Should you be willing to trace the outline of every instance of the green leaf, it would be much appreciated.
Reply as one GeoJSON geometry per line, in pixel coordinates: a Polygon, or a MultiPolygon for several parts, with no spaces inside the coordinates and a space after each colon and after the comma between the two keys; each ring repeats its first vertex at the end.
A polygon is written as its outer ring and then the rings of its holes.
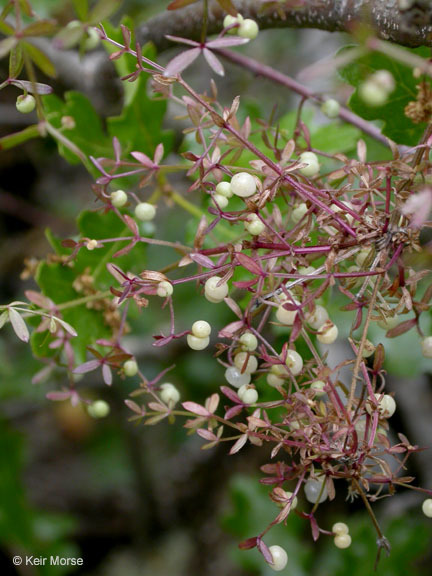
{"type": "Polygon", "coordinates": [[[22,70],[24,64],[22,47],[22,43],[18,43],[16,46],[11,49],[9,59],[9,78],[17,78],[22,70]]]}
{"type": "Polygon", "coordinates": [[[27,53],[35,64],[42,72],[48,76],[52,77],[56,77],[56,71],[54,66],[50,59],[38,48],[31,44],[23,41],[23,45],[27,53]]]}
{"type": "Polygon", "coordinates": [[[2,58],[8,54],[11,50],[13,50],[17,43],[17,39],[14,37],[9,37],[0,41],[0,58],[2,58]]]}
{"type": "Polygon", "coordinates": [[[38,125],[33,125],[35,126],[30,126],[19,132],[5,136],[2,138],[0,138],[0,150],[7,150],[19,145],[31,139],[40,137],[40,134],[38,125]]]}
{"type": "Polygon", "coordinates": [[[41,36],[49,35],[55,32],[57,28],[57,23],[53,20],[39,20],[31,23],[21,32],[22,36],[26,37],[30,37],[41,36]]]}
{"type": "Polygon", "coordinates": [[[85,21],[87,17],[88,11],[88,0],[73,0],[73,4],[77,15],[80,20],[85,21]]]}
{"type": "Polygon", "coordinates": [[[89,24],[97,24],[101,21],[111,16],[119,7],[122,1],[123,0],[100,0],[92,9],[89,13],[87,19],[89,24]]]}
{"type": "MultiPolygon", "coordinates": [[[[404,115],[404,110],[408,103],[416,99],[418,79],[414,78],[411,67],[402,64],[381,53],[373,52],[360,58],[339,70],[339,72],[343,79],[356,88],[349,101],[350,108],[357,114],[367,120],[379,120],[383,122],[382,133],[399,144],[412,145],[417,144],[426,127],[425,123],[415,124],[404,115]],[[371,107],[362,101],[358,93],[358,87],[372,74],[378,70],[388,70],[394,77],[396,84],[396,88],[389,96],[385,106],[371,107]]],[[[418,56],[429,58],[429,52],[427,47],[410,50],[418,56]]],[[[338,56],[352,50],[354,46],[346,46],[339,51],[338,56]]]]}

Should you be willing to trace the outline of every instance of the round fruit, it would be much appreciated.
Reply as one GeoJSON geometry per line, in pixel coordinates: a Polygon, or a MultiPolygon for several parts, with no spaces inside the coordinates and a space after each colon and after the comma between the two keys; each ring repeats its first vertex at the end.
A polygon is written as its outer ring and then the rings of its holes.
{"type": "Polygon", "coordinates": [[[277,375],[278,374],[269,373],[266,379],[268,384],[272,387],[279,387],[284,385],[285,381],[285,379],[277,375]]]}
{"type": "Polygon", "coordinates": [[[16,107],[19,112],[26,114],[31,112],[35,109],[36,103],[35,99],[32,95],[28,94],[24,95],[24,94],[17,97],[16,103],[16,107]]]}
{"type": "Polygon", "coordinates": [[[325,478],[321,477],[319,478],[309,478],[305,484],[304,487],[305,496],[308,501],[314,504],[318,501],[318,503],[322,503],[326,500],[328,496],[327,489],[325,485],[325,478]]]}
{"type": "Polygon", "coordinates": [[[340,106],[339,102],[334,99],[327,99],[321,106],[321,111],[329,118],[336,118],[339,114],[340,110],[340,106]]]}
{"type": "Polygon", "coordinates": [[[230,183],[228,182],[221,182],[219,183],[218,183],[215,189],[216,194],[219,195],[223,196],[227,198],[232,198],[233,194],[230,183]]]}
{"type": "Polygon", "coordinates": [[[208,278],[205,284],[205,297],[211,302],[217,303],[222,301],[228,294],[228,287],[227,283],[223,282],[220,285],[219,283],[222,279],[218,276],[214,276],[209,278],[208,278]]]}
{"type": "Polygon", "coordinates": [[[255,178],[250,174],[246,172],[242,172],[235,174],[231,180],[231,189],[233,193],[238,196],[243,198],[253,196],[256,192],[256,187],[257,187],[255,178]]]}
{"type": "Polygon", "coordinates": [[[244,223],[245,229],[252,235],[257,236],[263,233],[265,229],[265,225],[259,218],[256,214],[252,214],[247,217],[247,219],[244,223]]]}
{"type": "Polygon", "coordinates": [[[291,218],[296,225],[304,217],[308,210],[308,208],[306,204],[305,203],[301,203],[292,211],[291,218]]]}
{"type": "Polygon", "coordinates": [[[422,505],[422,510],[425,516],[429,517],[427,518],[432,518],[432,498],[431,498],[424,500],[424,501],[422,505]]]}
{"type": "Polygon", "coordinates": [[[237,33],[240,37],[246,38],[251,40],[256,38],[259,32],[259,28],[257,23],[252,19],[244,19],[240,24],[237,33]]]}
{"type": "Polygon", "coordinates": [[[300,354],[293,350],[289,350],[287,354],[286,365],[289,369],[293,376],[298,375],[302,371],[303,367],[303,360],[300,354]]]}
{"type": "Polygon", "coordinates": [[[134,360],[127,360],[123,365],[123,369],[126,376],[131,377],[135,376],[137,374],[138,370],[138,366],[136,361],[134,360]]]}
{"type": "Polygon", "coordinates": [[[392,74],[386,69],[382,69],[375,72],[370,76],[369,80],[384,90],[389,94],[395,90],[396,84],[395,80],[392,74]]]}
{"type": "Polygon", "coordinates": [[[423,356],[427,358],[432,358],[432,335],[428,337],[424,338],[421,343],[421,347],[423,356]]]}
{"type": "Polygon", "coordinates": [[[157,296],[162,297],[160,298],[165,298],[172,295],[174,290],[173,286],[170,282],[166,281],[162,281],[158,283],[156,292],[157,296]]]}
{"type": "Polygon", "coordinates": [[[338,535],[334,538],[334,542],[335,546],[341,549],[345,549],[349,547],[351,544],[352,540],[350,535],[348,534],[340,534],[342,535],[338,535]]]}
{"type": "Polygon", "coordinates": [[[93,50],[95,48],[99,45],[101,39],[99,34],[97,30],[93,27],[89,27],[86,32],[87,32],[87,37],[84,41],[84,49],[87,51],[93,50]]]}
{"type": "Polygon", "coordinates": [[[338,336],[338,329],[336,325],[328,321],[322,328],[320,332],[317,336],[318,341],[324,344],[331,344],[335,342],[338,336]]]}
{"type": "Polygon", "coordinates": [[[292,326],[294,323],[297,312],[296,310],[288,310],[283,307],[283,305],[281,305],[277,308],[276,313],[276,317],[279,322],[288,326],[292,326]]]}
{"type": "Polygon", "coordinates": [[[286,566],[288,562],[288,556],[285,550],[281,547],[277,545],[273,545],[268,548],[272,556],[273,562],[268,565],[275,571],[279,571],[283,570],[286,566]]]}
{"type": "Polygon", "coordinates": [[[243,385],[239,388],[238,393],[238,395],[241,401],[245,404],[254,404],[257,402],[258,398],[258,393],[256,389],[252,387],[251,387],[247,384],[248,385],[243,385]]]}
{"type": "Polygon", "coordinates": [[[308,151],[301,153],[299,158],[300,162],[308,164],[306,166],[300,169],[300,171],[304,176],[308,177],[312,177],[319,173],[319,164],[318,159],[315,153],[308,151]]]}
{"type": "Polygon", "coordinates": [[[258,345],[258,341],[255,335],[250,332],[245,332],[239,339],[239,341],[243,348],[248,351],[253,351],[256,349],[258,345]]]}
{"type": "Polygon", "coordinates": [[[230,385],[236,388],[240,388],[242,386],[250,383],[251,377],[250,373],[241,373],[239,369],[235,366],[231,366],[226,369],[225,374],[225,378],[230,385]]]}
{"type": "MultiPolygon", "coordinates": [[[[386,418],[390,418],[394,413],[396,409],[396,403],[392,396],[388,395],[383,395],[379,393],[375,393],[375,397],[378,403],[378,410],[381,417],[386,418]]],[[[371,413],[376,409],[369,400],[366,404],[366,409],[369,414],[373,414],[371,413]]]]}
{"type": "Polygon", "coordinates": [[[191,329],[193,335],[199,338],[205,338],[209,336],[210,336],[211,330],[211,326],[208,322],[201,320],[194,322],[191,329]]]}
{"type": "Polygon", "coordinates": [[[398,325],[400,319],[398,315],[394,315],[396,316],[389,316],[386,318],[378,321],[377,323],[379,327],[385,330],[389,330],[393,328],[398,325]]]}
{"type": "Polygon", "coordinates": [[[135,214],[138,219],[142,221],[150,221],[155,217],[156,213],[156,207],[148,202],[143,202],[138,204],[135,208],[135,214]]]}
{"type": "Polygon", "coordinates": [[[320,380],[315,380],[317,381],[312,382],[310,388],[315,391],[315,396],[319,397],[325,395],[326,393],[324,389],[325,387],[325,382],[320,380]]]}
{"type": "Polygon", "coordinates": [[[213,197],[214,203],[216,204],[218,208],[222,210],[228,206],[229,202],[228,198],[224,196],[219,194],[215,194],[213,197]]]}
{"type": "Polygon", "coordinates": [[[359,251],[356,257],[356,264],[361,268],[369,256],[370,252],[370,250],[363,250],[359,251]]]}
{"type": "Polygon", "coordinates": [[[336,522],[332,527],[332,531],[335,535],[339,536],[341,535],[348,534],[349,530],[348,526],[345,523],[341,522],[336,522]]]}
{"type": "Polygon", "coordinates": [[[160,391],[160,397],[163,402],[172,408],[176,403],[177,404],[180,399],[180,394],[177,388],[173,384],[169,383],[165,383],[160,386],[161,393],[160,391]]]}
{"type": "Polygon", "coordinates": [[[368,340],[366,340],[364,344],[364,345],[362,353],[363,358],[367,358],[373,355],[375,351],[375,347],[372,342],[371,342],[368,340]]]}
{"type": "Polygon", "coordinates": [[[127,202],[128,198],[126,193],[122,190],[113,191],[110,195],[112,205],[116,207],[116,208],[120,208],[124,206],[127,202]]]}
{"type": "Polygon", "coordinates": [[[326,322],[328,320],[329,316],[327,311],[324,307],[320,305],[316,305],[314,311],[311,313],[305,313],[305,317],[307,322],[313,330],[320,330],[326,322]]]}
{"type": "Polygon", "coordinates": [[[88,241],[86,245],[86,248],[90,251],[95,250],[93,249],[97,248],[98,244],[97,240],[93,239],[92,239],[88,241]]]}
{"type": "Polygon", "coordinates": [[[209,344],[210,340],[208,336],[203,338],[197,337],[192,334],[188,334],[187,337],[187,342],[190,348],[197,351],[205,349],[209,344]]]}
{"type": "Polygon", "coordinates": [[[106,401],[98,400],[87,406],[87,410],[89,415],[93,418],[98,419],[105,418],[110,412],[110,408],[106,401]]]}
{"type": "Polygon", "coordinates": [[[371,80],[368,80],[361,84],[358,90],[359,96],[364,103],[372,107],[377,107],[382,106],[387,103],[388,95],[388,91],[384,89],[378,84],[371,80]]]}
{"type": "Polygon", "coordinates": [[[255,356],[250,355],[246,352],[240,352],[235,355],[234,360],[234,364],[240,372],[245,373],[252,374],[257,370],[258,366],[258,362],[255,356]]]}

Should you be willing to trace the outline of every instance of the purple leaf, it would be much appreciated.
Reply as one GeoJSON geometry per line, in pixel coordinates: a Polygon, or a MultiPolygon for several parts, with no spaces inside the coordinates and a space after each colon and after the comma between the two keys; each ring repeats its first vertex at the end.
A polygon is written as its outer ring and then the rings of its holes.
{"type": "Polygon", "coordinates": [[[232,338],[233,335],[244,326],[244,322],[242,321],[235,321],[227,325],[222,329],[219,331],[218,336],[224,338],[232,338]]]}
{"type": "Polygon", "coordinates": [[[252,273],[256,275],[262,275],[262,269],[259,263],[249,256],[241,253],[237,253],[236,256],[237,261],[246,269],[252,273]]]}
{"type": "Polygon", "coordinates": [[[224,68],[219,60],[211,51],[206,48],[203,49],[203,54],[207,62],[213,71],[217,74],[224,77],[225,73],[224,68]]]}
{"type": "Polygon", "coordinates": [[[240,399],[236,393],[230,388],[226,386],[221,386],[220,391],[227,397],[232,401],[236,403],[241,403],[240,399]]]}
{"type": "Polygon", "coordinates": [[[247,550],[255,548],[257,544],[257,538],[255,537],[254,537],[246,539],[238,544],[238,548],[242,550],[247,550]]]}
{"type": "Polygon", "coordinates": [[[11,80],[9,83],[14,85],[30,93],[35,93],[43,95],[50,94],[53,92],[53,88],[46,84],[40,83],[34,83],[29,81],[21,80],[11,80]]]}
{"type": "Polygon", "coordinates": [[[208,269],[211,269],[215,267],[215,265],[211,259],[204,255],[199,253],[191,253],[193,254],[189,254],[190,259],[201,266],[208,269]]]}
{"type": "Polygon", "coordinates": [[[211,431],[206,429],[198,429],[197,432],[198,435],[204,439],[210,441],[217,441],[218,439],[216,435],[211,431]]]}
{"type": "Polygon", "coordinates": [[[316,541],[318,540],[319,536],[319,528],[316,520],[314,516],[311,516],[310,519],[312,534],[313,540],[316,541]]]}
{"type": "Polygon", "coordinates": [[[243,434],[235,443],[231,448],[229,452],[230,456],[238,452],[243,448],[246,443],[248,438],[247,434],[243,434]]]}
{"type": "Polygon", "coordinates": [[[206,47],[213,49],[226,48],[232,46],[237,46],[245,44],[249,42],[249,39],[237,37],[222,37],[224,38],[219,38],[210,41],[206,43],[206,47]]]}
{"type": "Polygon", "coordinates": [[[81,374],[90,372],[98,368],[100,364],[98,360],[92,360],[82,364],[73,370],[73,373],[77,374],[81,374]]]}
{"type": "Polygon", "coordinates": [[[260,539],[257,544],[257,547],[264,557],[267,563],[274,566],[274,562],[273,557],[269,549],[265,543],[260,539]]]}
{"type": "Polygon", "coordinates": [[[230,420],[233,417],[240,413],[243,409],[243,405],[241,404],[229,408],[226,412],[224,416],[226,420],[230,420]]]}
{"type": "Polygon", "coordinates": [[[174,76],[180,73],[189,66],[197,59],[200,54],[201,50],[200,48],[192,48],[194,49],[187,50],[183,52],[171,60],[168,64],[164,72],[164,76],[174,76]]]}
{"type": "Polygon", "coordinates": [[[71,392],[50,392],[46,394],[46,398],[50,400],[57,401],[63,401],[69,399],[71,396],[71,392]]]}
{"type": "Polygon", "coordinates": [[[166,35],[165,37],[171,41],[180,43],[196,47],[200,47],[200,44],[197,42],[189,39],[176,36],[172,35],[166,35]]]}
{"type": "Polygon", "coordinates": [[[188,401],[189,402],[184,402],[182,405],[184,409],[200,416],[211,416],[211,414],[207,409],[200,405],[196,403],[188,401]]]}
{"type": "Polygon", "coordinates": [[[108,364],[103,364],[102,368],[102,372],[104,383],[109,386],[111,386],[112,382],[112,372],[108,364]]]}
{"type": "Polygon", "coordinates": [[[17,337],[24,342],[28,343],[29,339],[29,332],[25,322],[17,311],[13,308],[9,308],[9,318],[13,329],[17,337]]]}
{"type": "Polygon", "coordinates": [[[143,153],[138,151],[133,151],[135,152],[131,152],[131,156],[133,157],[144,166],[149,167],[147,168],[151,168],[155,167],[153,162],[147,155],[143,153]]]}

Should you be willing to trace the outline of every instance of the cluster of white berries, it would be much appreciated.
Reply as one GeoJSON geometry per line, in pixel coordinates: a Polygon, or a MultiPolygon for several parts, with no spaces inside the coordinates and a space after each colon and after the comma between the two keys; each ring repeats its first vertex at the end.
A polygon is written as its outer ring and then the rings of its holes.
{"type": "Polygon", "coordinates": [[[394,78],[390,72],[384,69],[385,70],[379,70],[374,73],[364,82],[359,87],[359,97],[368,105],[374,107],[383,106],[387,101],[389,96],[394,90],[396,86],[394,78]]]}
{"type": "Polygon", "coordinates": [[[160,385],[160,397],[163,402],[168,405],[169,408],[173,408],[180,400],[180,394],[177,388],[171,383],[165,383],[160,385]]]}
{"type": "MultiPolygon", "coordinates": [[[[320,305],[316,305],[313,312],[306,312],[305,317],[307,322],[312,329],[318,331],[317,336],[318,341],[325,344],[330,344],[334,343],[338,336],[338,328],[329,318],[326,308],[320,305]]],[[[297,312],[294,310],[288,310],[284,308],[284,301],[278,307],[276,311],[276,318],[281,323],[288,326],[293,326],[297,312]]],[[[293,304],[299,304],[294,299],[293,304]]],[[[281,299],[286,301],[286,296],[281,299]]]]}
{"type": "Polygon", "coordinates": [[[225,16],[223,23],[223,28],[234,27],[228,31],[230,33],[234,33],[241,37],[252,40],[256,38],[259,32],[259,27],[255,20],[251,19],[244,19],[240,13],[236,17],[229,15],[225,16]]]}
{"type": "Polygon", "coordinates": [[[348,548],[351,544],[352,540],[349,534],[349,528],[345,523],[341,522],[336,522],[332,527],[332,531],[335,535],[334,542],[335,546],[341,549],[348,548]]]}
{"type": "Polygon", "coordinates": [[[224,299],[228,294],[228,286],[226,282],[223,282],[221,277],[217,276],[209,277],[205,283],[204,294],[207,300],[213,303],[218,303],[224,300],[224,299]]]}
{"type": "Polygon", "coordinates": [[[190,348],[194,350],[201,350],[206,349],[210,342],[211,326],[207,321],[199,320],[194,322],[191,328],[191,333],[187,335],[187,342],[190,348]]]}

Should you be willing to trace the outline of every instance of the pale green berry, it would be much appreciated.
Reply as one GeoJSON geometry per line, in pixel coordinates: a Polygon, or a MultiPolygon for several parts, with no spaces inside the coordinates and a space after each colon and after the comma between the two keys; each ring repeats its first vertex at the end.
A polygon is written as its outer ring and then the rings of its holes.
{"type": "MultiPolygon", "coordinates": [[[[390,418],[394,413],[396,409],[396,403],[392,396],[388,395],[383,395],[379,393],[375,393],[375,397],[378,403],[378,410],[381,417],[386,418],[390,418]]],[[[366,409],[369,414],[372,414],[376,407],[368,400],[366,404],[366,409]]]]}
{"type": "Polygon", "coordinates": [[[288,556],[285,550],[281,547],[277,545],[273,545],[269,547],[273,562],[268,565],[275,571],[282,571],[286,566],[288,562],[288,556]]]}
{"type": "Polygon", "coordinates": [[[285,381],[285,379],[277,375],[278,374],[268,373],[266,379],[268,384],[272,387],[280,387],[284,385],[285,381]]]}
{"type": "Polygon", "coordinates": [[[30,94],[23,95],[17,96],[16,105],[16,109],[21,113],[27,114],[31,112],[35,109],[36,103],[35,98],[30,94]]]}
{"type": "Polygon", "coordinates": [[[87,406],[87,412],[92,418],[99,419],[105,418],[110,412],[110,408],[107,402],[102,400],[98,400],[87,406]]]}
{"type": "Polygon", "coordinates": [[[222,210],[228,206],[229,202],[228,198],[224,196],[219,194],[215,194],[213,197],[213,200],[216,205],[222,210]]]}
{"type": "Polygon", "coordinates": [[[395,90],[396,84],[395,80],[392,74],[386,69],[382,69],[375,72],[369,77],[368,81],[370,81],[384,90],[389,94],[395,90]]]}
{"type": "Polygon", "coordinates": [[[253,351],[257,348],[258,344],[258,341],[256,336],[250,332],[246,332],[239,337],[239,341],[243,348],[248,351],[253,351]]]}
{"type": "Polygon", "coordinates": [[[190,348],[194,350],[199,351],[204,349],[208,346],[210,341],[209,337],[202,337],[204,338],[197,337],[192,334],[188,334],[187,337],[187,342],[190,348]]]}
{"type": "Polygon", "coordinates": [[[321,111],[329,118],[333,118],[331,119],[338,117],[340,110],[340,105],[338,101],[334,99],[327,99],[321,106],[321,111]]]}
{"type": "Polygon", "coordinates": [[[238,391],[238,395],[241,401],[245,404],[254,404],[257,402],[258,398],[258,393],[256,389],[248,385],[244,385],[240,387],[238,391]]]}
{"type": "Polygon", "coordinates": [[[367,358],[373,355],[375,351],[375,347],[373,343],[368,340],[365,340],[363,350],[362,349],[362,354],[363,358],[367,358]]]}
{"type": "Polygon", "coordinates": [[[389,316],[384,319],[378,321],[377,323],[379,327],[387,331],[397,326],[400,321],[400,317],[397,315],[393,316],[389,316]]]}
{"type": "Polygon", "coordinates": [[[332,527],[332,532],[337,536],[344,535],[349,533],[349,530],[348,525],[342,522],[336,522],[332,527]]]}
{"type": "Polygon", "coordinates": [[[156,292],[157,296],[162,297],[160,298],[165,298],[172,295],[174,290],[173,285],[168,281],[162,281],[158,283],[156,292]]]}
{"type": "Polygon", "coordinates": [[[432,518],[432,498],[425,499],[422,505],[422,510],[425,516],[429,518],[432,518]]]}
{"type": "Polygon", "coordinates": [[[218,276],[214,276],[207,279],[205,283],[205,287],[204,292],[206,299],[214,303],[221,302],[228,294],[228,286],[226,282],[219,283],[222,279],[218,276]]]}
{"type": "Polygon", "coordinates": [[[138,370],[138,366],[136,361],[131,359],[126,361],[123,365],[123,369],[126,376],[131,377],[135,376],[137,374],[138,370]]]}
{"type": "Polygon", "coordinates": [[[233,194],[230,183],[225,181],[217,184],[215,191],[217,195],[223,196],[227,198],[232,198],[233,194]]]}
{"type": "Polygon", "coordinates": [[[361,269],[369,256],[370,254],[370,250],[366,249],[359,251],[356,256],[356,263],[361,269]]]}
{"type": "Polygon", "coordinates": [[[427,336],[429,337],[424,338],[421,343],[421,347],[423,356],[427,358],[432,358],[432,336],[427,336]]]}
{"type": "Polygon", "coordinates": [[[249,197],[255,194],[257,186],[255,178],[250,174],[246,172],[242,172],[235,174],[231,180],[231,189],[234,195],[244,198],[249,197]]]}
{"type": "Polygon", "coordinates": [[[303,359],[300,354],[293,350],[288,350],[287,355],[286,361],[286,365],[289,369],[293,376],[297,376],[301,372],[303,368],[303,359]]]}
{"type": "Polygon", "coordinates": [[[127,202],[128,198],[126,193],[122,190],[116,190],[110,194],[110,197],[112,205],[118,208],[120,208],[124,206],[127,202]]]}
{"type": "Polygon", "coordinates": [[[308,207],[305,203],[301,203],[292,211],[291,216],[291,218],[296,225],[302,219],[308,211],[308,207]]]}
{"type": "Polygon", "coordinates": [[[203,320],[199,320],[199,321],[194,322],[191,329],[193,335],[199,338],[205,338],[211,335],[211,326],[208,322],[203,320]]]}
{"type": "Polygon", "coordinates": [[[312,382],[310,388],[315,391],[315,396],[319,397],[325,395],[326,393],[324,389],[325,387],[325,382],[320,380],[315,380],[317,381],[312,382]]]}
{"type": "Polygon", "coordinates": [[[318,478],[309,478],[305,484],[304,487],[305,496],[308,501],[314,504],[318,501],[318,503],[322,503],[327,499],[328,495],[327,489],[325,485],[325,478],[321,476],[316,477],[318,478]]]}
{"type": "Polygon", "coordinates": [[[235,355],[234,360],[234,365],[243,373],[247,373],[252,374],[257,370],[258,366],[258,362],[256,357],[251,355],[246,352],[240,352],[235,355]]]}
{"type": "MultiPolygon", "coordinates": [[[[331,208],[333,212],[340,213],[342,212],[346,219],[349,224],[352,224],[354,217],[348,212],[336,204],[331,204],[330,208],[331,208]]],[[[353,209],[353,205],[349,202],[343,201],[341,201],[342,204],[351,209],[353,209]]]]}
{"type": "Polygon", "coordinates": [[[252,19],[244,19],[240,24],[239,29],[238,27],[237,34],[241,37],[246,38],[251,40],[256,38],[258,36],[259,30],[258,24],[252,19]]]}
{"type": "Polygon", "coordinates": [[[89,27],[86,32],[87,36],[85,40],[84,41],[84,48],[87,52],[88,51],[95,49],[99,44],[101,39],[99,34],[97,30],[93,27],[89,27]]]}
{"type": "Polygon", "coordinates": [[[318,341],[324,344],[331,344],[335,342],[338,336],[338,329],[336,325],[328,321],[327,321],[325,325],[321,328],[317,336],[318,341]]]}
{"type": "Polygon", "coordinates": [[[308,164],[300,169],[301,174],[307,177],[312,177],[319,173],[320,168],[319,167],[319,162],[317,157],[315,153],[308,151],[301,153],[299,158],[300,162],[308,164]]]}
{"type": "Polygon", "coordinates": [[[156,207],[148,202],[143,202],[138,204],[135,208],[135,214],[138,219],[142,221],[150,221],[155,217],[156,213],[156,207]]]}
{"type": "Polygon", "coordinates": [[[171,408],[179,402],[181,396],[177,388],[173,384],[169,383],[165,383],[160,386],[160,396],[161,400],[171,408]]]}
{"type": "Polygon", "coordinates": [[[245,229],[252,235],[257,236],[263,233],[265,229],[265,224],[259,218],[256,214],[250,214],[244,224],[245,229]]]}
{"type": "Polygon", "coordinates": [[[306,312],[305,317],[307,322],[311,327],[312,329],[316,330],[320,330],[325,324],[329,317],[328,313],[325,307],[320,305],[316,305],[312,313],[306,312]]]}
{"type": "Polygon", "coordinates": [[[86,244],[86,246],[87,250],[92,251],[98,246],[98,241],[94,239],[90,239],[86,244]]]}
{"type": "Polygon", "coordinates": [[[225,378],[230,385],[236,388],[240,388],[242,386],[250,383],[251,377],[250,373],[243,373],[235,366],[231,366],[226,369],[225,374],[225,378]]]}
{"type": "Polygon", "coordinates": [[[359,95],[361,99],[366,104],[372,107],[379,107],[385,105],[388,99],[388,92],[379,85],[369,79],[359,86],[359,95]]]}
{"type": "Polygon", "coordinates": [[[334,543],[336,547],[340,549],[344,549],[348,548],[351,544],[352,543],[352,539],[350,535],[348,534],[340,534],[342,535],[337,535],[334,539],[334,543]]]}
{"type": "Polygon", "coordinates": [[[283,324],[288,326],[292,326],[294,323],[297,314],[297,310],[287,310],[282,306],[284,305],[281,305],[277,308],[276,313],[276,317],[279,322],[283,324]]]}

